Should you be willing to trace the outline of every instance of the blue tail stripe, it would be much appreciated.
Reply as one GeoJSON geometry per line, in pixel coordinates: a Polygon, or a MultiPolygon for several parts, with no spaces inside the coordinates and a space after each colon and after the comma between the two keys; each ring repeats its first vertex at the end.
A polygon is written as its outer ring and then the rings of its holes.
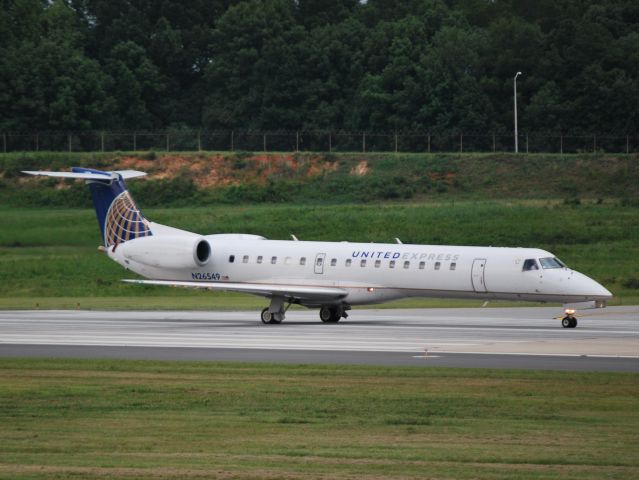
{"type": "Polygon", "coordinates": [[[128,192],[124,181],[120,175],[115,176],[111,173],[93,169],[74,167],[72,171],[78,173],[91,173],[105,175],[104,180],[91,180],[87,182],[90,189],[95,209],[105,246],[119,243],[139,237],[152,235],[147,222],[128,192]]]}

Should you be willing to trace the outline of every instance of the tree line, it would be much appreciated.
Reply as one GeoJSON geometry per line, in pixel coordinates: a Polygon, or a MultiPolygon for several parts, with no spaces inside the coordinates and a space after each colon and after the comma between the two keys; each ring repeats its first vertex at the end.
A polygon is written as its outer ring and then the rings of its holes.
{"type": "Polygon", "coordinates": [[[517,79],[520,130],[632,134],[639,131],[639,3],[632,0],[235,0],[0,0],[0,131],[67,131],[148,129],[224,129],[291,130],[508,132],[513,125],[513,77],[518,70],[524,73],[517,79]]]}

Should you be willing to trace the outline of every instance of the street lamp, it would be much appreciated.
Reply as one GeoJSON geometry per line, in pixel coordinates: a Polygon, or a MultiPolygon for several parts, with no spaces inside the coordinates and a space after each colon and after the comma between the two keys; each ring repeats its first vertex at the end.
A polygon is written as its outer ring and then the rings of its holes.
{"type": "Polygon", "coordinates": [[[515,153],[518,153],[518,139],[517,116],[517,77],[523,73],[518,71],[515,76],[513,81],[514,85],[514,131],[515,149],[515,153]]]}

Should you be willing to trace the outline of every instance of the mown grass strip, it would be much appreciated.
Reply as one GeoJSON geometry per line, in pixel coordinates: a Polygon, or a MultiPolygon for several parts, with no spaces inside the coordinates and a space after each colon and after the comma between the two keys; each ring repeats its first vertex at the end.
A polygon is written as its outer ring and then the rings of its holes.
{"type": "Polygon", "coordinates": [[[91,476],[126,478],[199,478],[212,475],[224,478],[507,478],[633,478],[639,476],[639,435],[639,374],[629,374],[372,367],[175,362],[0,359],[0,478],[69,478],[91,476]]]}

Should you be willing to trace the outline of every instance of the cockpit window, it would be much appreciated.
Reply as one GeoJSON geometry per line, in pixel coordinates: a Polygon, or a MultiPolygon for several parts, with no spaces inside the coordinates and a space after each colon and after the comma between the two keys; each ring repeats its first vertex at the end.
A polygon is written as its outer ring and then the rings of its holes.
{"type": "Polygon", "coordinates": [[[550,257],[546,257],[548,258],[540,258],[539,260],[543,269],[548,269],[563,268],[566,266],[559,259],[550,257]]]}
{"type": "Polygon", "coordinates": [[[523,271],[539,270],[539,267],[535,259],[526,259],[523,264],[522,272],[523,271]]]}

